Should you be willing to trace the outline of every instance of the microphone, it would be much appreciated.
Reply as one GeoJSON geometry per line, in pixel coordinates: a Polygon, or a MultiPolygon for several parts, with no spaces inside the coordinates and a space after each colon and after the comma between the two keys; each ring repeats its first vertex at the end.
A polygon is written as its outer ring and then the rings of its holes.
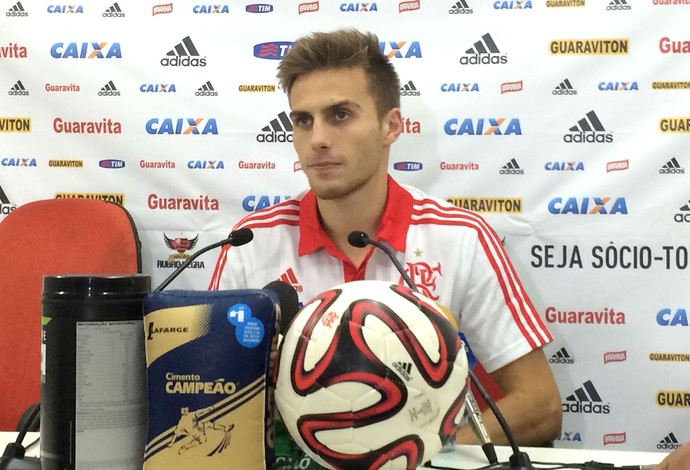
{"type": "Polygon", "coordinates": [[[297,292],[291,285],[283,281],[275,280],[263,287],[264,290],[269,290],[277,294],[278,296],[280,308],[279,329],[281,335],[285,335],[286,332],[291,322],[299,310],[299,304],[297,292]]]}
{"type": "MultiPolygon", "coordinates": [[[[470,426],[473,432],[481,444],[483,450],[490,464],[497,463],[497,459],[495,449],[481,418],[477,404],[470,390],[468,390],[465,397],[466,415],[470,426]]],[[[361,248],[370,245],[377,247],[385,252],[400,274],[409,288],[415,292],[419,293],[418,289],[400,263],[394,255],[390,246],[383,240],[378,242],[370,238],[365,232],[359,231],[352,231],[348,236],[348,241],[352,246],[361,248]]],[[[487,403],[492,402],[491,399],[478,381],[472,370],[468,366],[468,373],[472,381],[480,392],[487,403]]],[[[494,405],[493,411],[499,409],[494,405]]],[[[506,434],[508,437],[509,431],[506,434]]]]}
{"type": "Polygon", "coordinates": [[[166,287],[193,261],[202,254],[215,248],[223,245],[240,246],[249,243],[253,238],[253,232],[247,228],[242,228],[230,233],[228,237],[205,247],[196,252],[187,259],[153,291],[156,292],[161,291],[166,287]]]}

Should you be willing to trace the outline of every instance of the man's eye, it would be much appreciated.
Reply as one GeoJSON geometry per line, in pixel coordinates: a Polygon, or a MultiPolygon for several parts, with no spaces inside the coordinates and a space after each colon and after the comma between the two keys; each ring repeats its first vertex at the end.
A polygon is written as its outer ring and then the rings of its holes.
{"type": "Polygon", "coordinates": [[[304,116],[300,116],[302,117],[297,117],[294,121],[294,125],[301,127],[306,127],[310,125],[311,123],[311,118],[304,116]]]}
{"type": "Polygon", "coordinates": [[[349,114],[347,111],[343,110],[339,110],[334,113],[334,116],[336,120],[343,120],[348,118],[349,114]]]}

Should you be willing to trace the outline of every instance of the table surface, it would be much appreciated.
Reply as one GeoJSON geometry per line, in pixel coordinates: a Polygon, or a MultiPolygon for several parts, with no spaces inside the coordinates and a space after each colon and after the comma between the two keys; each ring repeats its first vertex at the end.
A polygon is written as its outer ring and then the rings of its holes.
{"type": "MultiPolygon", "coordinates": [[[[532,463],[552,463],[567,464],[582,463],[593,460],[618,466],[628,465],[633,466],[651,466],[660,462],[668,454],[660,452],[641,452],[614,450],[571,449],[559,448],[541,448],[523,447],[522,451],[527,453],[532,463]]],[[[488,465],[487,461],[480,446],[474,445],[456,445],[454,451],[439,454],[432,459],[433,466],[437,468],[454,469],[477,469],[488,465]]],[[[16,440],[17,432],[0,432],[0,456],[8,442],[16,440]]],[[[513,450],[506,446],[497,446],[496,451],[499,462],[507,462],[513,450]]],[[[26,435],[24,441],[25,446],[39,437],[41,433],[33,432],[26,435]]],[[[26,456],[39,457],[39,451],[38,444],[27,451],[26,456]]]]}

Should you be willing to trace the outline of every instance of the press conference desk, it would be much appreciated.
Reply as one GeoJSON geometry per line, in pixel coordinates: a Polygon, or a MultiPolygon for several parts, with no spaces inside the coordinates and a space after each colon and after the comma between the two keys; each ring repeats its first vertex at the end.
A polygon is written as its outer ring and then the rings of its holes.
{"type": "MultiPolygon", "coordinates": [[[[549,448],[536,448],[526,447],[521,449],[528,454],[532,462],[542,462],[571,464],[592,461],[612,464],[618,466],[628,465],[635,466],[650,466],[658,463],[668,454],[652,452],[637,452],[613,450],[596,450],[549,448]]],[[[474,469],[486,466],[487,461],[480,446],[470,445],[457,446],[453,452],[439,454],[431,460],[433,465],[441,468],[462,469],[474,469]]],[[[8,443],[15,440],[17,433],[11,432],[0,432],[0,455],[8,443]]],[[[500,462],[507,462],[512,452],[510,447],[500,446],[496,448],[498,458],[500,462]]],[[[39,437],[39,433],[28,433],[23,441],[25,446],[39,437]]],[[[38,445],[27,451],[27,456],[37,457],[39,453],[38,445]]]]}

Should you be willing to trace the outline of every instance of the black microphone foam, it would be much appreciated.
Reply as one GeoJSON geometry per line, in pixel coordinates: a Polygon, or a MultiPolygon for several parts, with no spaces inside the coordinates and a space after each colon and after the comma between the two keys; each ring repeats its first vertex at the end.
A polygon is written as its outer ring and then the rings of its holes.
{"type": "Polygon", "coordinates": [[[263,289],[273,291],[278,295],[280,308],[279,330],[281,335],[285,335],[289,325],[299,310],[299,306],[298,295],[295,289],[289,284],[283,281],[275,280],[266,285],[263,289]]]}
{"type": "Polygon", "coordinates": [[[254,235],[251,229],[247,228],[241,228],[229,234],[227,239],[231,241],[228,242],[233,246],[237,247],[248,243],[253,240],[254,235]]]}
{"type": "Polygon", "coordinates": [[[369,237],[365,232],[359,231],[351,231],[348,236],[348,242],[351,246],[355,247],[362,248],[368,245],[367,241],[368,241],[369,237]]]}

